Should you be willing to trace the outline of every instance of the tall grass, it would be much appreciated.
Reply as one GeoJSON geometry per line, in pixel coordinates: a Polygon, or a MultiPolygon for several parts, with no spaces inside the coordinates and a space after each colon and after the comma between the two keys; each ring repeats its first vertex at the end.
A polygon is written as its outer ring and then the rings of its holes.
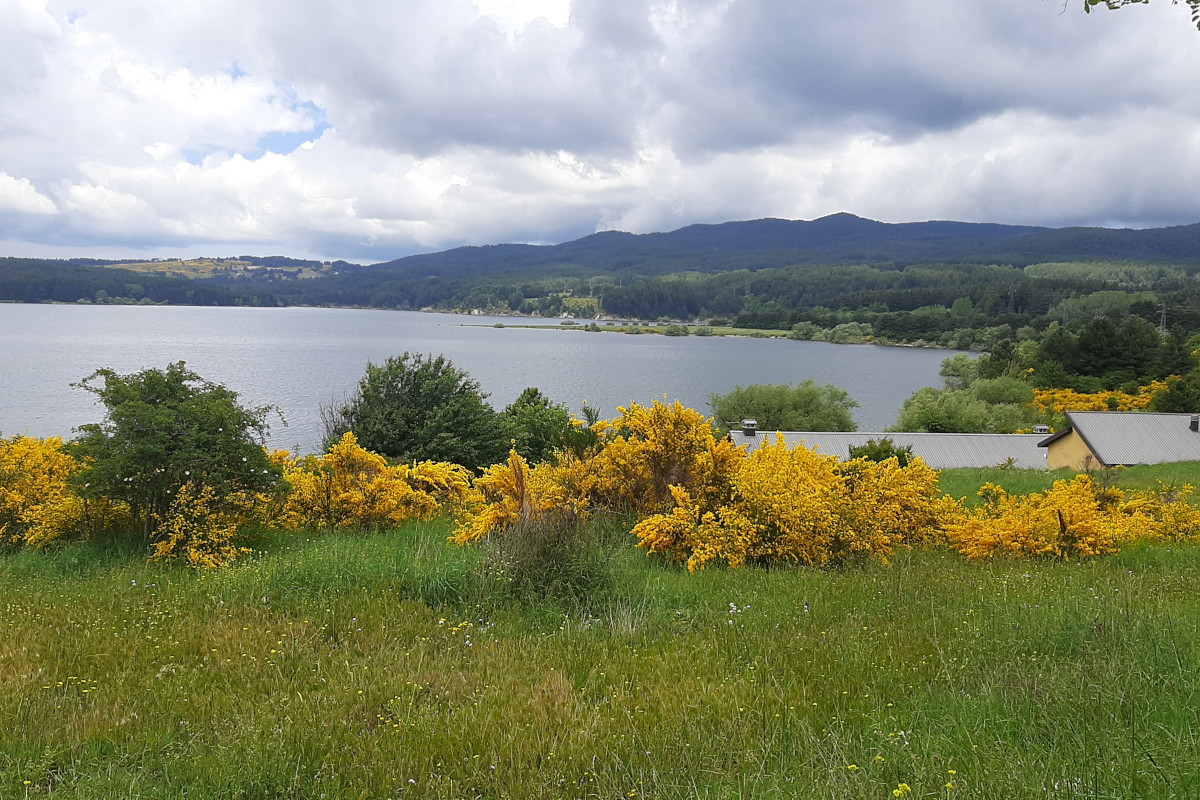
{"type": "Polygon", "coordinates": [[[976,492],[986,483],[998,484],[1011,494],[1028,494],[1034,492],[1041,492],[1051,488],[1056,480],[1069,480],[1077,474],[1071,470],[1054,470],[1012,469],[996,467],[989,468],[966,468],[941,470],[939,474],[939,489],[957,499],[964,499],[968,506],[976,505],[981,501],[976,492]]]}
{"type": "Polygon", "coordinates": [[[1194,721],[1200,674],[1200,547],[1135,547],[1110,558],[1080,563],[968,562],[945,550],[902,551],[890,566],[871,564],[839,570],[713,570],[693,576],[626,546],[627,528],[595,533],[605,544],[588,556],[603,565],[603,592],[591,603],[551,591],[535,602],[481,577],[490,562],[487,548],[448,548],[444,524],[359,536],[304,536],[261,540],[261,553],[213,574],[144,563],[137,548],[89,545],[0,557],[4,633],[0,655],[0,797],[234,798],[239,797],[579,798],[888,797],[904,783],[915,797],[1188,797],[1200,793],[1200,731],[1194,721]]]}

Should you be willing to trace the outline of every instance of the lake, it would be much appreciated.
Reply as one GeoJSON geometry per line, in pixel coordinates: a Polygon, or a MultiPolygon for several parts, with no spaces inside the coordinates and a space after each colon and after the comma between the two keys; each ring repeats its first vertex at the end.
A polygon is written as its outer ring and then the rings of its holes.
{"type": "Polygon", "coordinates": [[[861,405],[854,413],[861,430],[881,430],[893,423],[904,400],[920,387],[942,384],[938,371],[947,351],[735,337],[674,337],[587,332],[563,327],[556,321],[355,309],[49,305],[0,304],[0,434],[71,437],[73,427],[101,420],[102,412],[90,393],[69,387],[102,366],[125,374],[182,360],[198,375],[236,391],[245,405],[277,405],[288,424],[272,423],[271,444],[298,452],[319,452],[321,435],[319,407],[354,390],[368,360],[377,363],[406,351],[445,355],[477,380],[495,408],[502,409],[530,385],[578,412],[585,401],[608,419],[630,401],[645,403],[664,396],[707,413],[707,395],[754,383],[796,383],[809,379],[842,387],[861,405]],[[538,328],[493,327],[538,322],[538,328]]]}

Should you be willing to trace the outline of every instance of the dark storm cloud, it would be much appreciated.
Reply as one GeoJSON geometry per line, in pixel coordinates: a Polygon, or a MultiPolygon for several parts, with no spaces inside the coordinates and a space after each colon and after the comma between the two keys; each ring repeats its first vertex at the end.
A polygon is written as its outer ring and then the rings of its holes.
{"type": "Polygon", "coordinates": [[[843,135],[857,131],[904,138],[965,127],[982,118],[1014,109],[1076,119],[1122,105],[1133,107],[1192,101],[1183,76],[1164,71],[1139,48],[1154,47],[1130,16],[1119,26],[1099,15],[1062,17],[1046,3],[947,3],[918,0],[906,3],[795,3],[784,0],[757,0],[729,4],[714,36],[681,49],[671,78],[669,126],[677,142],[710,151],[768,145],[811,133],[843,135]]]}

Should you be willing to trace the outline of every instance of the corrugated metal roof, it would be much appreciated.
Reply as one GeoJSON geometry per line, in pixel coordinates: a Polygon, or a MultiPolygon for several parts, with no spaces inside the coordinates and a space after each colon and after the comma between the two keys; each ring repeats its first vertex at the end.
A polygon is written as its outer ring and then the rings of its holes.
{"type": "MultiPolygon", "coordinates": [[[[1045,434],[985,434],[874,432],[782,432],[786,442],[792,447],[801,444],[822,454],[835,456],[840,460],[848,460],[850,446],[862,446],[869,440],[889,439],[898,447],[908,446],[931,467],[937,469],[995,467],[1011,460],[1015,467],[1029,469],[1045,469],[1047,452],[1038,448],[1038,443],[1046,438],[1045,434]]],[[[739,429],[730,433],[734,444],[747,444],[751,452],[765,441],[774,441],[775,433],[760,431],[755,437],[746,437],[739,429]]]]}
{"type": "Polygon", "coordinates": [[[1189,430],[1190,414],[1126,412],[1074,411],[1065,413],[1069,423],[1079,434],[1094,454],[1106,465],[1156,464],[1184,461],[1200,461],[1200,433],[1189,430]]]}

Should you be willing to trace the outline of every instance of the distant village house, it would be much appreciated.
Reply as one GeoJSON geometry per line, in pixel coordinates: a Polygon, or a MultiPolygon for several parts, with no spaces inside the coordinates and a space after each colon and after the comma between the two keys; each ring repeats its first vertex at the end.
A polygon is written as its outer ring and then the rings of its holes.
{"type": "Polygon", "coordinates": [[[1169,413],[1092,411],[1068,411],[1066,415],[1069,427],[1039,443],[1039,447],[1046,448],[1046,466],[1051,469],[1068,468],[1079,470],[1125,465],[1159,464],[1186,461],[1200,461],[1200,416],[1169,413]]]}

